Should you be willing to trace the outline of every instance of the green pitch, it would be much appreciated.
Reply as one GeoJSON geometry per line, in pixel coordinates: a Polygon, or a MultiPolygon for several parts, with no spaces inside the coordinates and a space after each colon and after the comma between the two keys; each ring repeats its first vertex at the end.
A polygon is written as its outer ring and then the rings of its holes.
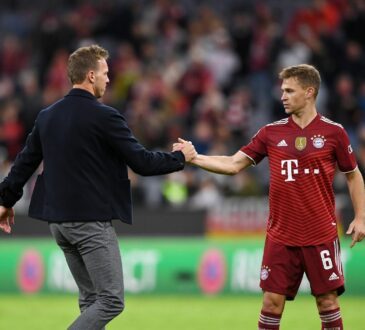
{"type": "MultiPolygon", "coordinates": [[[[111,322],[107,329],[150,330],[228,330],[257,329],[257,319],[261,304],[261,297],[255,296],[216,296],[212,297],[206,296],[160,296],[153,295],[149,296],[126,296],[126,307],[125,312],[111,322]]],[[[76,296],[63,295],[59,296],[53,295],[30,296],[20,295],[0,295],[0,329],[25,330],[64,330],[78,314],[76,296]]],[[[321,329],[313,298],[306,296],[300,296],[293,302],[288,302],[282,322],[281,329],[311,330],[321,329]]],[[[341,298],[342,312],[345,323],[345,329],[364,330],[364,317],[362,311],[365,305],[365,297],[349,297],[345,296],[341,298]]]]}

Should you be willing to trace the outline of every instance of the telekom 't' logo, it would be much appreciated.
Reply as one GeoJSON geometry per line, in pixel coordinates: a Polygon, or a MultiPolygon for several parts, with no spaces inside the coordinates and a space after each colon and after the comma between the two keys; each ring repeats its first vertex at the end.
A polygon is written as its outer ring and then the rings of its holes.
{"type": "MultiPolygon", "coordinates": [[[[281,174],[285,176],[286,176],[285,182],[290,182],[295,180],[293,176],[299,174],[298,161],[297,159],[291,159],[289,160],[282,160],[281,163],[281,169],[282,167],[281,174]]],[[[306,167],[303,171],[304,174],[310,174],[311,170],[307,168],[306,167]]],[[[312,173],[315,174],[319,174],[319,169],[313,169],[312,173]]]]}
{"type": "Polygon", "coordinates": [[[286,183],[288,181],[295,181],[294,177],[293,179],[293,174],[298,174],[298,160],[294,159],[290,159],[292,160],[282,160],[281,163],[281,169],[282,167],[281,174],[283,175],[287,175],[287,178],[285,179],[286,183]],[[293,164],[296,167],[294,168],[293,169],[293,164]]]}

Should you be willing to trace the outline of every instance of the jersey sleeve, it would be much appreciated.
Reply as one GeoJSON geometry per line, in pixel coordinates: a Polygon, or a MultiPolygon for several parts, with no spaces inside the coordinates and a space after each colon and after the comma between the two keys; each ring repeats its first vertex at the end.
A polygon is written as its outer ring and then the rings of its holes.
{"type": "Polygon", "coordinates": [[[240,151],[247,155],[253,162],[254,165],[258,164],[267,154],[266,139],[266,127],[264,127],[259,130],[253,137],[250,142],[250,143],[240,149],[240,151]]]}
{"type": "Polygon", "coordinates": [[[336,156],[338,166],[341,172],[350,172],[354,170],[357,166],[356,158],[352,148],[350,142],[349,138],[345,130],[341,128],[339,134],[337,135],[336,156]]]}

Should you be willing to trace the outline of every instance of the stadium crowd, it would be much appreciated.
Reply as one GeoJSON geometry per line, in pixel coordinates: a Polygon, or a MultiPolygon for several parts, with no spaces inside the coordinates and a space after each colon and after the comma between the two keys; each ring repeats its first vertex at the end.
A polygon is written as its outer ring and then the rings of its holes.
{"type": "MultiPolygon", "coordinates": [[[[79,46],[97,43],[108,49],[111,56],[109,62],[111,83],[102,101],[117,108],[126,118],[136,137],[148,148],[170,150],[173,142],[182,137],[192,141],[198,152],[206,154],[232,154],[248,141],[260,126],[285,116],[280,100],[280,85],[276,74],[285,66],[303,63],[314,64],[321,73],[323,82],[318,101],[319,112],[343,125],[349,134],[361,167],[365,167],[365,47],[365,0],[330,0],[284,1],[179,1],[165,0],[143,1],[69,1],[65,0],[36,4],[24,1],[2,1],[0,15],[0,160],[2,177],[8,171],[9,165],[21,149],[39,111],[67,93],[71,86],[68,80],[66,67],[68,55],[79,46]]],[[[268,167],[261,166],[232,177],[214,175],[189,167],[184,171],[161,177],[141,178],[131,173],[135,202],[153,207],[165,204],[180,206],[187,204],[194,208],[209,207],[226,195],[261,195],[268,187],[268,167]]],[[[344,189],[344,183],[338,182],[338,190],[344,189]]]]}

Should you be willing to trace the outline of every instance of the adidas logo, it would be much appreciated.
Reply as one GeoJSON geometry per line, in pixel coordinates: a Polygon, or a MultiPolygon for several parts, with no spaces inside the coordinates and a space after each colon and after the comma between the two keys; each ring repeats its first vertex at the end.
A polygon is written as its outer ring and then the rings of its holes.
{"type": "Polygon", "coordinates": [[[285,140],[281,140],[277,145],[277,146],[282,147],[288,146],[285,140]]]}
{"type": "Polygon", "coordinates": [[[329,278],[329,281],[338,280],[339,278],[337,274],[333,272],[329,278]]]}

